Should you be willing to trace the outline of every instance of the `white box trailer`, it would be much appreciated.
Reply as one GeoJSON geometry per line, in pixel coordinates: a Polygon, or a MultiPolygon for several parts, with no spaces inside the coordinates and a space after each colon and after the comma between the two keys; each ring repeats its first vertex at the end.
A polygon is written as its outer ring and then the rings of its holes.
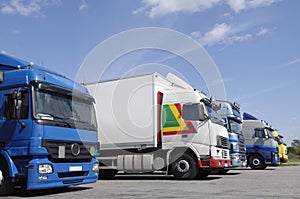
{"type": "Polygon", "coordinates": [[[188,84],[176,76],[171,74],[165,78],[157,73],[144,75],[121,79],[88,84],[86,86],[89,91],[94,97],[96,101],[96,108],[100,146],[100,178],[112,178],[117,171],[122,171],[134,173],[162,170],[169,174],[173,174],[175,177],[183,179],[192,179],[198,176],[207,176],[210,170],[216,168],[223,168],[230,165],[230,161],[228,147],[228,136],[227,131],[221,124],[217,122],[215,116],[210,117],[213,111],[213,104],[206,96],[195,90],[188,84]]]}

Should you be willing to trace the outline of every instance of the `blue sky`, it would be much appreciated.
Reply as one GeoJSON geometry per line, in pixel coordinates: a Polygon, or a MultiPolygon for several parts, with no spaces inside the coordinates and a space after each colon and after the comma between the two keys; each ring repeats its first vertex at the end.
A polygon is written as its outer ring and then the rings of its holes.
{"type": "MultiPolygon", "coordinates": [[[[153,0],[112,0],[108,1],[84,0],[0,0],[0,51],[45,66],[74,79],[80,66],[88,54],[100,43],[114,35],[130,29],[148,27],[156,27],[172,29],[188,36],[201,44],[212,58],[220,72],[225,86],[227,99],[237,101],[242,107],[242,111],[249,112],[261,119],[266,120],[275,127],[285,136],[285,140],[289,146],[293,139],[300,139],[299,94],[300,76],[300,27],[297,22],[300,17],[300,1],[296,0],[153,0]]],[[[115,61],[107,74],[107,78],[115,78],[122,75],[126,70],[148,63],[155,63],[168,66],[177,71],[184,73],[193,87],[209,93],[203,79],[193,76],[194,72],[183,59],[172,57],[168,52],[148,49],[130,53],[115,61]]],[[[148,70],[157,70],[158,66],[148,70]]]]}

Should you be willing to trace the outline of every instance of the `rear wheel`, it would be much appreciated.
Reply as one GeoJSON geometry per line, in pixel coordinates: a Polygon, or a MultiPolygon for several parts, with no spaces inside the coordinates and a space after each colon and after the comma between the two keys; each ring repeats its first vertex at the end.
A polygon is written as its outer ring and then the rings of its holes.
{"type": "Polygon", "coordinates": [[[114,178],[113,177],[117,174],[118,171],[114,169],[101,169],[99,172],[99,179],[105,180],[109,180],[114,178]]]}
{"type": "Polygon", "coordinates": [[[268,166],[265,163],[265,161],[263,157],[259,155],[253,155],[249,157],[249,166],[253,169],[264,169],[268,166]]]}
{"type": "Polygon", "coordinates": [[[190,180],[196,178],[199,172],[199,169],[195,160],[191,155],[187,154],[184,154],[176,160],[172,165],[172,173],[176,179],[190,180]]]}
{"type": "Polygon", "coordinates": [[[13,189],[13,186],[11,178],[9,176],[8,167],[7,169],[6,163],[0,161],[0,195],[7,195],[11,193],[12,193],[13,189]]]}

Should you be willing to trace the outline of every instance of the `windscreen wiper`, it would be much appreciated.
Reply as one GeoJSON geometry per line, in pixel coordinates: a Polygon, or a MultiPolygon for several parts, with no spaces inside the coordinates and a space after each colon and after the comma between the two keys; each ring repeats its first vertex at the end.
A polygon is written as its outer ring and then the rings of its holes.
{"type": "MultiPolygon", "coordinates": [[[[62,121],[67,127],[72,128],[72,124],[66,120],[70,120],[69,118],[65,118],[56,116],[48,113],[41,113],[38,115],[42,115],[42,117],[41,118],[50,120],[51,119],[49,118],[54,119],[59,122],[61,123],[62,121]]],[[[60,126],[62,125],[60,124],[59,124],[55,123],[60,126]]]]}

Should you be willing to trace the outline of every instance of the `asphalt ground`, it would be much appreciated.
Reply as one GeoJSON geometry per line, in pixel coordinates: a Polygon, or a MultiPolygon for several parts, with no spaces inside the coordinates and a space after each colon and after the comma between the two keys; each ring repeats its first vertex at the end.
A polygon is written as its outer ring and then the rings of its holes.
{"type": "Polygon", "coordinates": [[[176,180],[171,176],[166,176],[161,174],[133,175],[118,174],[113,180],[100,180],[96,183],[60,189],[43,190],[35,191],[27,191],[23,192],[17,190],[11,195],[3,198],[70,198],[74,199],[77,198],[128,198],[144,199],[149,198],[170,198],[174,199],[179,198],[238,198],[300,198],[300,166],[284,166],[282,167],[269,167],[264,170],[253,170],[246,168],[231,170],[226,174],[222,175],[210,175],[207,179],[187,181],[176,180]]]}

